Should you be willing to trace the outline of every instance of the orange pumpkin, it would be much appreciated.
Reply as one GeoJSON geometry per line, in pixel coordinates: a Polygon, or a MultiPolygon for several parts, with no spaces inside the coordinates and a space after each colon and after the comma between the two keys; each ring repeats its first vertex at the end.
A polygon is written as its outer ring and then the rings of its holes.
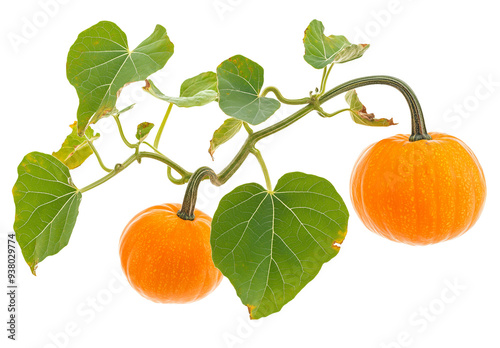
{"type": "Polygon", "coordinates": [[[142,296],[155,302],[168,303],[188,303],[201,299],[210,293],[218,286],[222,279],[222,274],[215,266],[212,260],[210,241],[210,233],[211,217],[198,210],[194,211],[195,218],[191,221],[182,219],[176,215],[182,205],[178,204],[164,204],[150,207],[136,215],[124,229],[120,242],[120,255],[122,268],[129,282],[142,296]]]}
{"type": "Polygon", "coordinates": [[[451,239],[461,235],[471,228],[480,216],[486,198],[486,184],[482,169],[476,157],[468,146],[458,138],[440,133],[429,133],[431,140],[409,141],[409,135],[397,135],[380,141],[367,148],[360,156],[353,170],[351,178],[351,197],[353,205],[362,222],[372,231],[391,240],[414,245],[426,245],[451,239]]]}

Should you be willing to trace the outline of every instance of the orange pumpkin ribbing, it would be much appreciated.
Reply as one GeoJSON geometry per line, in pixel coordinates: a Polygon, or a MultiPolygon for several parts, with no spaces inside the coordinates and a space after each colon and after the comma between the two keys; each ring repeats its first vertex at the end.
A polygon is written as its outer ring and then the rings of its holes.
{"type": "Polygon", "coordinates": [[[372,231],[392,240],[414,245],[423,245],[435,243],[457,237],[471,228],[478,219],[484,205],[486,194],[486,185],[484,175],[477,158],[466,144],[456,137],[440,133],[430,133],[432,140],[409,141],[409,135],[398,135],[384,139],[368,147],[358,159],[351,176],[351,197],[354,208],[365,225],[372,231]]]}
{"type": "Polygon", "coordinates": [[[195,210],[195,219],[191,221],[181,219],[176,214],[181,207],[181,204],[163,204],[150,207],[136,215],[128,224],[123,231],[120,242],[120,250],[121,264],[125,274],[133,288],[143,296],[155,302],[168,303],[188,303],[201,299],[213,291],[219,284],[222,279],[222,274],[214,265],[211,255],[210,238],[210,230],[211,218],[199,210],[195,210]]]}

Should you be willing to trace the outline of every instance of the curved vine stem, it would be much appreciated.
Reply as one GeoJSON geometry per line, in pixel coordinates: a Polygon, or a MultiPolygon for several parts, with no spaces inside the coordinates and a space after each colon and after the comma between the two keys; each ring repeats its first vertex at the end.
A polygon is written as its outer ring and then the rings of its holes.
{"type": "Polygon", "coordinates": [[[353,111],[349,108],[346,108],[336,111],[332,113],[328,113],[323,110],[321,106],[317,106],[317,111],[321,117],[329,118],[337,115],[343,112],[349,111],[353,111]]]}
{"type": "Polygon", "coordinates": [[[105,176],[98,180],[86,186],[79,190],[83,193],[90,190],[104,183],[115,176],[120,172],[126,168],[136,160],[136,154],[135,154],[131,156],[130,156],[127,160],[120,164],[117,164],[114,169],[105,176]]]}
{"type": "MultiPolygon", "coordinates": [[[[167,169],[167,177],[173,184],[180,185],[184,184],[188,181],[191,174],[191,173],[178,179],[173,176],[172,173],[172,167],[168,166],[167,169]]],[[[163,156],[165,156],[156,147],[145,141],[143,141],[144,144],[148,146],[152,149],[157,153],[163,156]]]]}
{"type": "Polygon", "coordinates": [[[83,193],[102,184],[115,176],[133,163],[137,160],[138,162],[143,158],[149,158],[157,160],[167,165],[172,168],[181,175],[182,179],[189,178],[192,174],[186,170],[175,162],[163,155],[156,153],[142,151],[135,153],[122,163],[116,164],[114,169],[105,176],[98,180],[86,186],[79,191],[83,193]]]}
{"type": "Polygon", "coordinates": [[[155,153],[143,151],[142,151],[137,154],[138,159],[139,158],[149,158],[157,160],[165,164],[166,164],[178,173],[183,179],[188,178],[193,174],[188,171],[172,160],[166,156],[155,153]]]}
{"type": "Polygon", "coordinates": [[[310,104],[302,108],[283,120],[278,122],[277,123],[259,131],[254,132],[247,137],[247,139],[233,159],[217,176],[222,185],[236,172],[247,157],[253,147],[254,148],[256,143],[260,140],[285,128],[294,123],[315,109],[314,105],[310,104]]]}
{"type": "Polygon", "coordinates": [[[178,185],[182,185],[186,183],[189,179],[191,174],[189,175],[184,176],[179,179],[175,178],[172,174],[172,168],[169,166],[167,169],[167,176],[170,181],[174,184],[178,185]]]}
{"type": "Polygon", "coordinates": [[[97,150],[93,144],[92,140],[90,140],[85,134],[85,137],[90,148],[91,148],[97,159],[99,164],[104,171],[109,172],[113,171],[110,169],[106,166],[105,165],[97,150]]]}
{"type": "Polygon", "coordinates": [[[260,95],[261,97],[265,97],[268,93],[272,92],[281,103],[292,105],[302,105],[307,104],[309,103],[311,99],[310,98],[292,99],[285,98],[277,88],[273,86],[269,86],[262,90],[262,91],[260,95]]]}
{"type": "Polygon", "coordinates": [[[219,180],[218,176],[211,168],[207,167],[201,167],[193,173],[188,183],[181,208],[177,214],[181,219],[188,220],[194,220],[195,218],[194,212],[197,198],[197,194],[199,185],[204,178],[208,176],[213,185],[219,186],[222,184],[219,180]]]}
{"type": "MultiPolygon", "coordinates": [[[[260,140],[281,130],[296,122],[313,110],[322,111],[321,105],[338,95],[356,88],[368,85],[379,84],[392,86],[401,92],[409,105],[412,121],[412,133],[409,140],[414,141],[431,138],[426,130],[422,109],[415,94],[405,82],[393,77],[383,75],[364,77],[351,80],[337,86],[326,92],[322,96],[293,100],[283,99],[278,90],[273,87],[269,87],[264,91],[263,95],[272,90],[282,102],[295,101],[297,105],[307,100],[307,105],[297,111],[288,117],[268,127],[256,132],[246,128],[249,134],[245,142],[230,163],[218,174],[208,167],[201,167],[192,174],[179,165],[160,153],[142,152],[138,151],[123,163],[116,166],[114,170],[104,177],[80,190],[82,192],[86,191],[103,183],[121,171],[136,160],[146,157],[161,161],[169,166],[168,176],[171,181],[179,185],[189,181],[182,208],[177,215],[184,219],[194,219],[194,209],[198,188],[201,181],[208,176],[214,185],[219,186],[225,183],[239,168],[250,153],[256,155],[263,169],[268,190],[271,186],[269,176],[259,152],[255,148],[256,143],[260,140]],[[171,173],[172,168],[182,177],[180,179],[174,178],[171,173]]],[[[330,115],[324,112],[323,116],[330,117],[340,112],[349,110],[344,109],[330,115]]],[[[119,120],[115,117],[119,126],[120,133],[124,139],[119,120]]],[[[129,143],[135,149],[137,146],[129,143]]],[[[150,146],[155,150],[155,146],[150,146]]]]}
{"type": "Polygon", "coordinates": [[[247,139],[231,162],[219,173],[218,177],[221,183],[225,183],[241,165],[248,155],[250,151],[258,141],[283,129],[296,122],[313,110],[317,110],[319,106],[338,95],[362,86],[377,84],[389,85],[399,90],[405,98],[409,106],[412,120],[412,133],[409,139],[411,141],[416,141],[425,139],[430,140],[431,138],[426,130],[422,109],[415,94],[407,84],[401,80],[391,76],[377,75],[350,80],[331,89],[318,99],[311,102],[288,117],[268,127],[249,135],[247,139]]]}
{"type": "Polygon", "coordinates": [[[137,144],[133,144],[128,141],[125,136],[123,130],[121,123],[121,122],[119,119],[119,114],[115,115],[113,115],[114,120],[115,119],[119,132],[121,138],[127,147],[132,148],[137,148],[137,144]]]}
{"type": "Polygon", "coordinates": [[[332,89],[319,98],[319,105],[330,99],[338,95],[353,89],[364,86],[377,84],[388,85],[395,88],[403,94],[410,108],[412,123],[412,131],[409,141],[430,140],[431,138],[426,129],[425,122],[422,109],[417,97],[411,88],[403,81],[394,77],[382,75],[372,76],[359,78],[348,81],[332,89]]]}

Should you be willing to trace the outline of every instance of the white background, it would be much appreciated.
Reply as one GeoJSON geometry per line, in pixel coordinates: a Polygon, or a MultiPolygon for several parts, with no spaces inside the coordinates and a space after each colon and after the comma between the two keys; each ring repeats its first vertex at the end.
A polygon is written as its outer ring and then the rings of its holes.
{"type": "MultiPolygon", "coordinates": [[[[253,323],[226,278],[212,295],[191,305],[160,305],[143,299],[122,281],[117,245],[123,227],[135,213],[157,203],[181,201],[184,189],[167,182],[165,165],[146,159],[132,166],[111,181],[84,195],[78,220],[67,248],[42,262],[35,278],[21,258],[18,263],[19,303],[18,341],[7,347],[237,347],[308,346],[353,348],[364,347],[499,347],[500,280],[498,275],[500,235],[498,225],[499,191],[498,140],[499,118],[497,103],[500,93],[498,9],[491,0],[460,1],[402,0],[324,1],[205,0],[189,1],[59,1],[57,8],[42,6],[50,0],[4,1],[0,10],[2,137],[0,194],[1,214],[1,282],[5,287],[6,235],[12,228],[14,209],[11,190],[17,176],[16,167],[26,153],[36,150],[47,153],[58,149],[75,117],[78,101],[74,88],[66,81],[65,66],[67,51],[80,32],[103,19],[115,21],[127,34],[132,48],[149,35],[157,23],[165,26],[176,50],[165,69],[152,77],[165,94],[175,95],[184,79],[214,68],[230,55],[243,54],[265,67],[265,85],[277,85],[288,98],[303,97],[320,82],[321,72],[310,67],[303,59],[302,33],[313,18],[323,20],[327,34],[344,34],[353,42],[367,42],[373,44],[362,59],[333,68],[329,87],[360,75],[386,74],[400,77],[412,86],[423,105],[428,130],[448,133],[459,137],[473,149],[482,164],[488,182],[488,197],[481,219],[467,234],[455,240],[427,247],[413,247],[388,241],[368,231],[354,214],[348,193],[350,172],[359,153],[371,143],[397,133],[409,133],[409,113],[402,95],[386,86],[366,87],[357,91],[370,112],[382,117],[393,117],[400,125],[382,129],[355,125],[346,113],[327,120],[313,114],[259,145],[267,163],[274,183],[286,172],[298,170],[328,178],[344,198],[351,213],[348,234],[341,251],[298,296],[278,313],[253,323]],[[35,33],[22,33],[27,21],[37,25],[35,33]],[[10,40],[16,35],[25,39],[16,46],[10,40]]],[[[212,162],[207,151],[212,133],[225,118],[215,103],[205,108],[173,109],[160,148],[190,171],[204,164],[219,170],[230,160],[242,142],[245,132],[216,152],[216,162],[212,162]]],[[[119,102],[123,106],[132,101],[139,103],[133,111],[122,116],[128,136],[133,138],[136,124],[147,121],[159,124],[167,105],[141,93],[141,82],[126,88],[119,102]]],[[[212,215],[220,198],[241,183],[264,181],[256,160],[250,157],[240,170],[223,188],[215,189],[205,182],[200,189],[199,208],[212,215]]],[[[98,127],[103,138],[95,143],[108,167],[130,156],[112,123],[101,122],[98,127]]],[[[93,157],[73,173],[74,181],[81,188],[104,174],[93,157]]],[[[6,340],[7,298],[3,295],[0,308],[2,348],[6,340]]],[[[263,127],[291,113],[294,107],[284,107],[263,127]]],[[[325,106],[328,112],[344,107],[343,96],[325,106]]]]}

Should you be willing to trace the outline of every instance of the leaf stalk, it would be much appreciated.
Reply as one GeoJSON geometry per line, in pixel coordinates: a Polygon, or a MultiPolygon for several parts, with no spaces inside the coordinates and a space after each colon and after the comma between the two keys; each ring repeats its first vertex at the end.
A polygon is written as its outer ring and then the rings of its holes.
{"type": "Polygon", "coordinates": [[[106,166],[105,165],[97,150],[93,144],[93,141],[91,140],[85,135],[85,137],[90,148],[91,148],[97,159],[99,164],[104,171],[109,172],[113,171],[110,169],[106,166]]]}
{"type": "Polygon", "coordinates": [[[174,104],[173,103],[169,103],[169,105],[162,121],[159,128],[157,133],[153,144],[155,148],[158,148],[160,139],[161,137],[165,126],[174,104]]]}

